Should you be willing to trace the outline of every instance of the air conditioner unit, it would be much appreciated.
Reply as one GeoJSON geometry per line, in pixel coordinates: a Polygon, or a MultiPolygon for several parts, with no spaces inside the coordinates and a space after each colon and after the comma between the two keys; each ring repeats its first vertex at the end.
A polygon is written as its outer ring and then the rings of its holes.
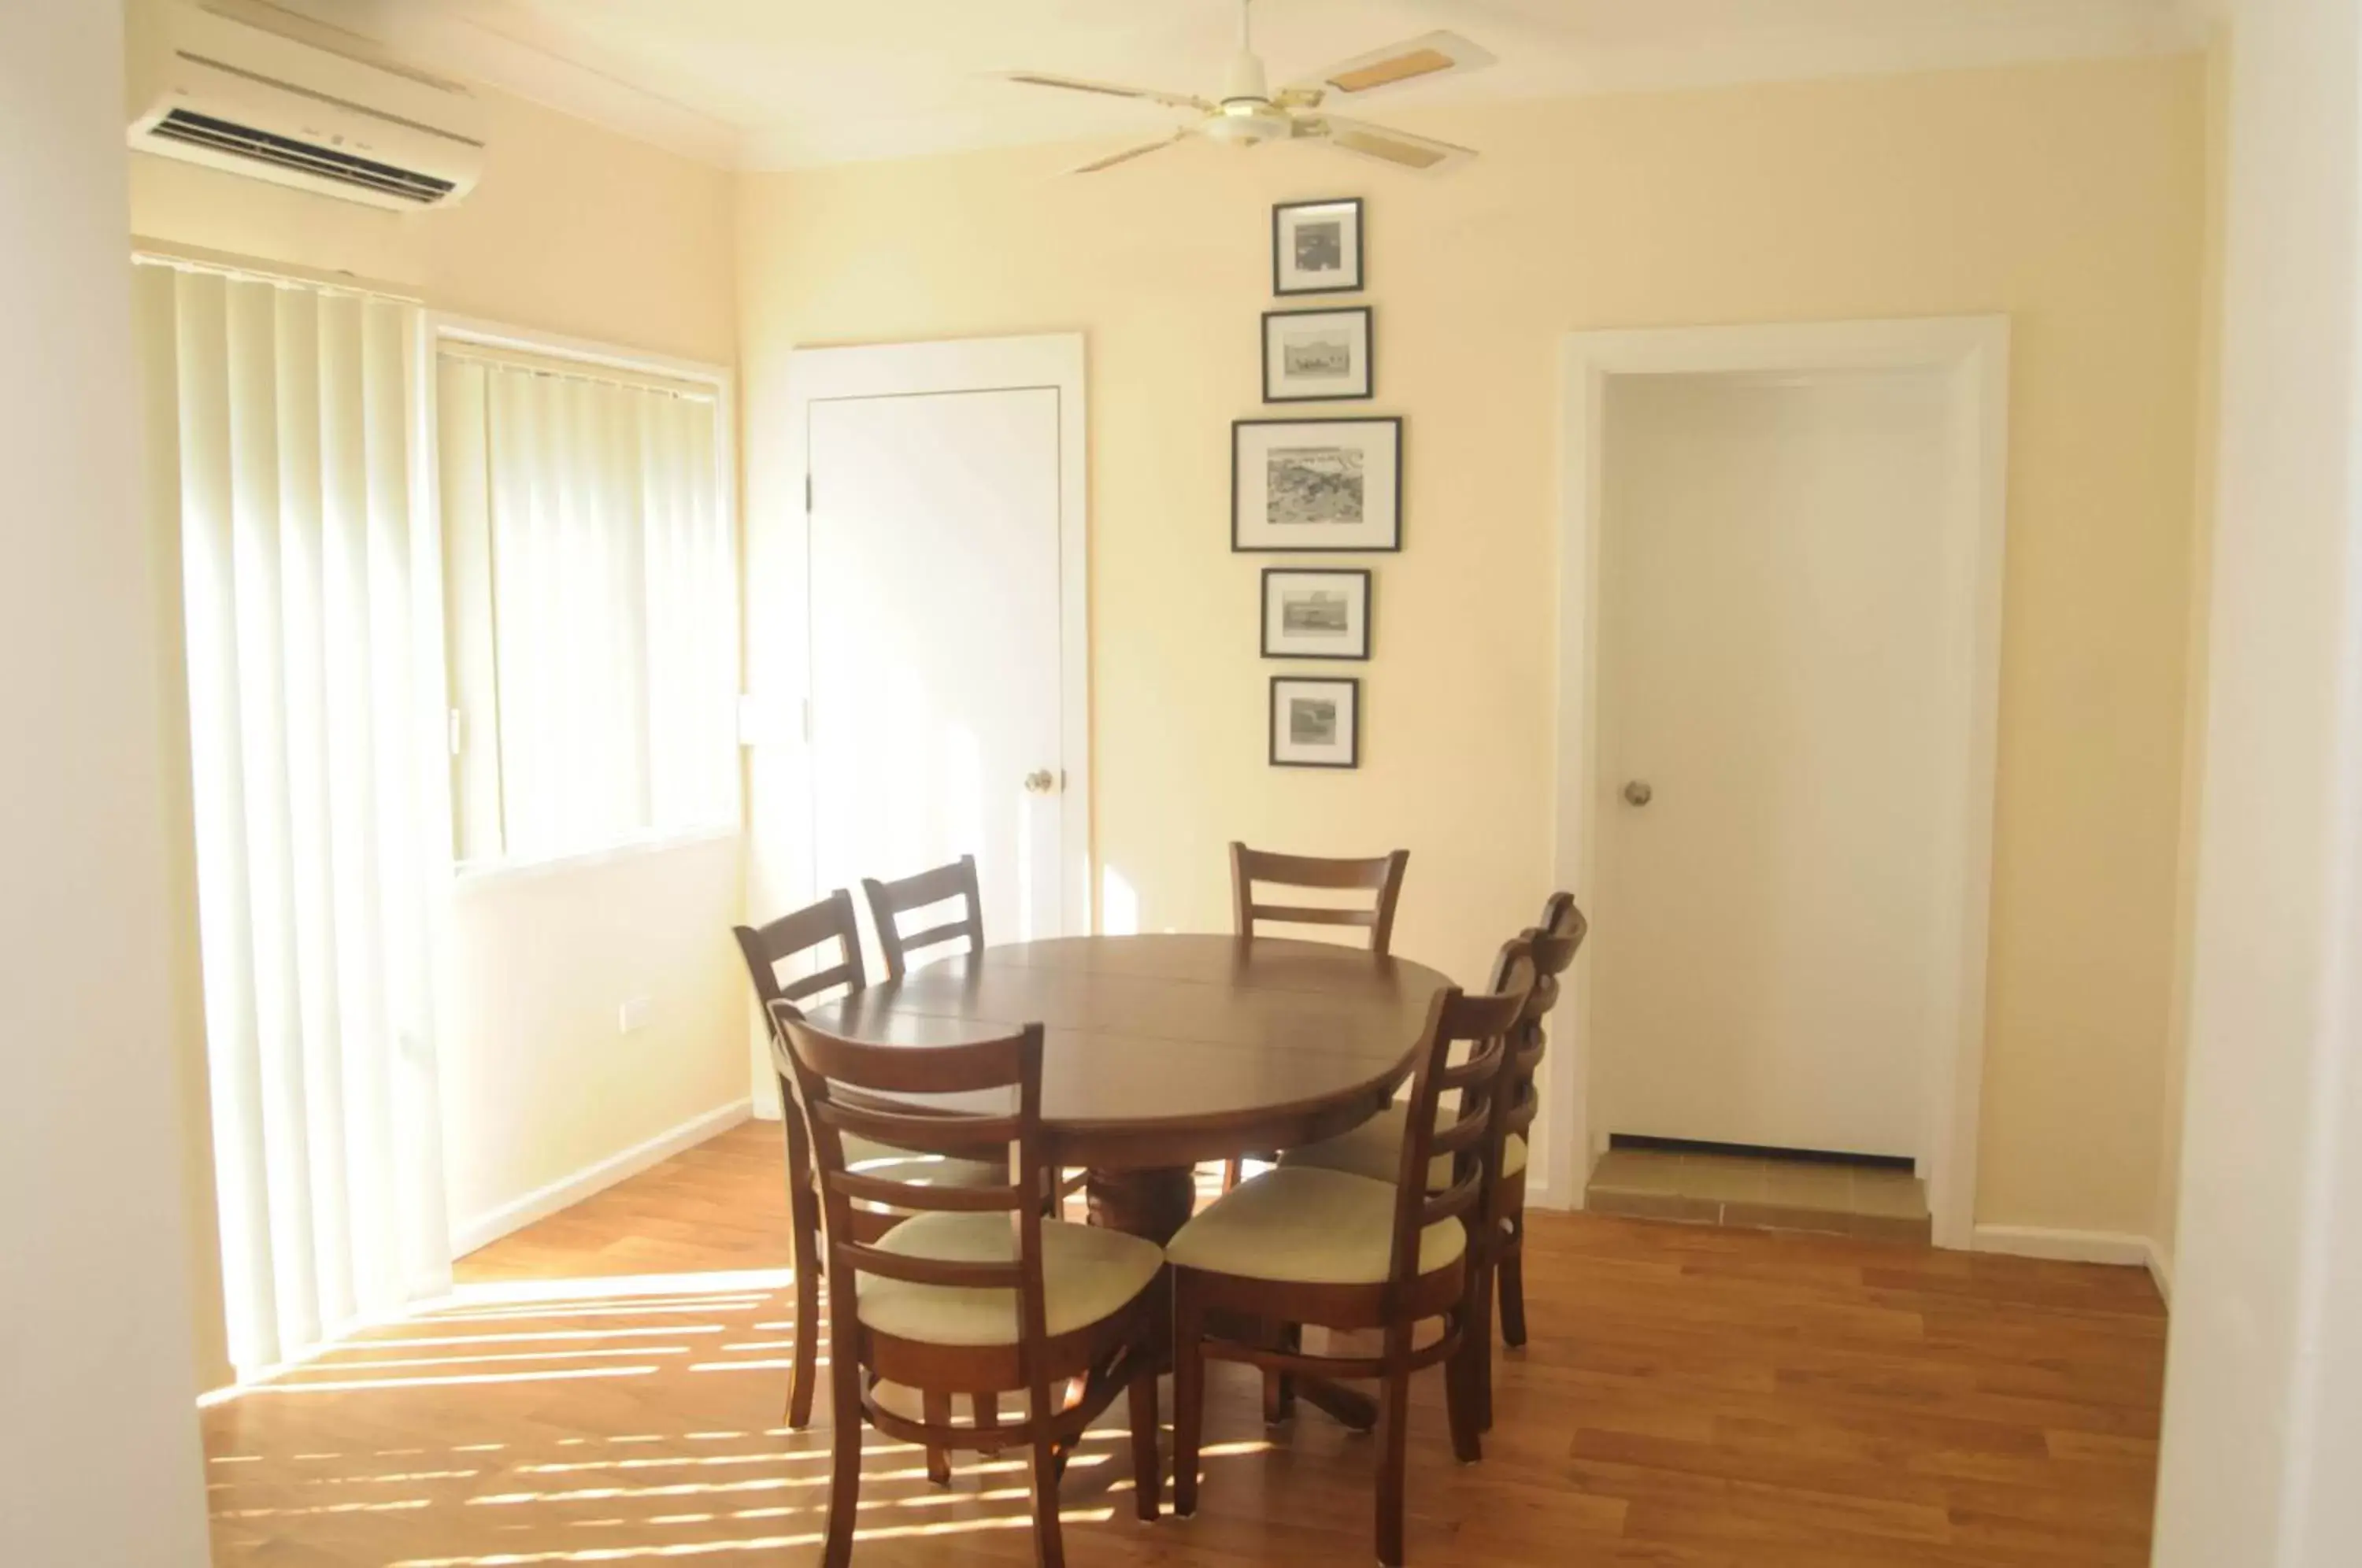
{"type": "Polygon", "coordinates": [[[286,37],[195,5],[166,4],[149,8],[133,33],[129,63],[130,145],[136,149],[381,207],[413,210],[448,205],[465,196],[479,179],[485,152],[482,107],[465,88],[424,74],[286,37]]]}

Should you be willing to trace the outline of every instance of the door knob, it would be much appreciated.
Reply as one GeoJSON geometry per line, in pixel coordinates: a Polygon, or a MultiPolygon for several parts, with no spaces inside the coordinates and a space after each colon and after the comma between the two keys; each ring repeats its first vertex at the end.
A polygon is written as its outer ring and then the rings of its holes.
{"type": "Polygon", "coordinates": [[[1653,796],[1652,787],[1646,781],[1637,779],[1627,782],[1621,792],[1627,803],[1636,808],[1648,806],[1653,796]]]}
{"type": "Polygon", "coordinates": [[[1057,775],[1052,770],[1045,768],[1030,773],[1023,778],[1023,787],[1027,792],[1036,794],[1049,794],[1054,792],[1057,786],[1057,775]]]}

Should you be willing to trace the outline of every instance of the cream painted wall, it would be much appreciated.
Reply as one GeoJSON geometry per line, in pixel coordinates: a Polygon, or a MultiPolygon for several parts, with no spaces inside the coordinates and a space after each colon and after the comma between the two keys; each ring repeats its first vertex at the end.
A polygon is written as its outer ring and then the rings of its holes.
{"type": "Polygon", "coordinates": [[[2222,305],[2230,87],[2228,39],[2220,39],[2206,56],[2204,158],[2205,201],[2199,302],[2199,363],[2186,682],[2186,712],[2181,765],[2182,792],[2176,895],[2176,958],[2167,1032],[2158,1195],[2152,1236],[2161,1285],[2169,1291],[2176,1256],[2191,1004],[2198,918],[2198,867],[2206,742],[2208,639],[2219,442],[2222,305]]]}
{"type": "MultiPolygon", "coordinates": [[[[1981,1221],[2147,1233],[2155,1218],[2179,814],[2202,216],[2202,66],[2193,58],[1496,106],[1418,116],[1415,126],[1488,150],[1463,173],[1432,183],[1294,147],[1238,158],[1196,144],[1093,180],[1054,178],[1076,149],[1032,149],[746,177],[739,213],[752,597],[792,602],[797,508],[777,430],[791,346],[1066,329],[1089,333],[1096,845],[1105,867],[1137,889],[1143,928],[1226,926],[1225,842],[1233,837],[1316,851],[1413,850],[1398,947],[1475,981],[1496,944],[1539,911],[1551,861],[1555,373],[1560,336],[1572,328],[2004,312],[2014,320],[2013,464],[1981,1221]],[[1257,558],[1227,552],[1228,422],[1258,414],[1256,317],[1269,299],[1268,206],[1275,199],[1352,193],[1368,197],[1380,411],[1407,415],[1407,551],[1376,563],[1375,659],[1367,668],[1365,767],[1352,775],[1273,771],[1264,765],[1264,677],[1254,637],[1257,558]]],[[[756,768],[758,889],[792,878],[796,812],[782,767],[756,768]]],[[[792,692],[800,656],[754,618],[757,682],[792,692]]]]}
{"type": "Polygon", "coordinates": [[[747,1097],[747,979],[728,928],[737,922],[743,843],[732,835],[661,852],[627,854],[596,866],[525,869],[460,889],[452,902],[450,939],[454,999],[441,1064],[450,1210],[456,1231],[478,1224],[546,1186],[747,1097]],[[648,1029],[619,1033],[619,1010],[627,999],[646,997],[653,1009],[648,1029]]]}
{"type": "Polygon", "coordinates": [[[2163,1568],[2347,1568],[2362,1558],[2362,475],[2355,440],[2362,382],[2362,12],[2355,0],[2245,0],[2232,8],[2218,457],[2197,907],[2177,1251],[2154,1561],[2163,1568]]]}
{"type": "MultiPolygon", "coordinates": [[[[743,880],[738,845],[729,841],[559,867],[464,888],[447,910],[441,1066],[453,1229],[465,1232],[584,1168],[746,1098],[745,983],[726,929],[741,916],[743,880]],[[647,1028],[625,1037],[617,1032],[619,1004],[640,995],[655,1003],[647,1028]]],[[[491,151],[484,179],[468,202],[443,213],[391,214],[145,155],[129,157],[131,228],[139,237],[399,285],[420,294],[430,308],[725,364],[735,358],[732,176],[517,100],[488,93],[491,151]]],[[[201,1152],[190,1161],[201,1370],[209,1386],[229,1376],[218,1299],[211,1172],[201,1152]]],[[[201,1015],[182,1018],[183,1053],[199,1065],[182,1112],[194,1137],[206,1133],[201,1015]]]]}
{"type": "Polygon", "coordinates": [[[157,614],[168,590],[143,546],[120,121],[114,109],[122,30],[119,6],[91,0],[17,0],[0,9],[0,359],[11,370],[0,395],[0,468],[10,486],[0,525],[9,563],[0,583],[0,1562],[25,1566],[77,1563],[201,1568],[208,1555],[180,1204],[182,1133],[176,1118],[175,996],[168,813],[154,784],[169,750],[162,697],[170,678],[157,614]]]}

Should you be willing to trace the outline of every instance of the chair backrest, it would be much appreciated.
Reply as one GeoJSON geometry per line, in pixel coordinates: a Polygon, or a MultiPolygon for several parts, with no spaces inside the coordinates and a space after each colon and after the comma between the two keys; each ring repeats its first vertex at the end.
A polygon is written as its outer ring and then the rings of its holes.
{"type": "Polygon", "coordinates": [[[1236,933],[1252,937],[1259,921],[1283,924],[1357,926],[1369,929],[1371,951],[1382,955],[1388,954],[1397,902],[1408,856],[1407,849],[1371,858],[1325,858],[1254,850],[1235,840],[1231,845],[1236,933]],[[1374,890],[1374,903],[1366,908],[1258,903],[1253,891],[1257,883],[1297,889],[1374,890]]]}
{"type": "Polygon", "coordinates": [[[733,928],[758,999],[769,1018],[771,1004],[783,999],[797,1005],[798,1011],[818,993],[842,986],[847,993],[864,988],[866,977],[853,900],[842,888],[822,900],[759,927],[739,926],[733,928]],[[784,983],[777,977],[779,964],[801,956],[833,942],[837,944],[836,962],[784,983]]]}
{"type": "Polygon", "coordinates": [[[1587,933],[1587,922],[1569,892],[1554,892],[1546,902],[1541,924],[1525,933],[1537,977],[1526,1012],[1512,1032],[1506,1132],[1528,1136],[1539,1112],[1539,1095],[1534,1082],[1547,1048],[1543,1021],[1561,997],[1560,977],[1571,966],[1587,933]]]}
{"type": "Polygon", "coordinates": [[[1440,994],[1430,1010],[1407,1113],[1407,1125],[1398,1170],[1390,1283],[1400,1288],[1417,1276],[1420,1236],[1428,1226],[1453,1218],[1472,1226],[1483,1223],[1498,1175],[1499,1154],[1505,1137],[1501,1114],[1510,1057],[1509,1036],[1529,1003],[1535,977],[1529,943],[1522,935],[1504,948],[1492,992],[1470,995],[1453,988],[1440,994]],[[1427,1177],[1432,1159],[1444,1154],[1452,1159],[1452,1181],[1440,1192],[1429,1192],[1427,1177]],[[1457,1104],[1449,1121],[1438,1124],[1443,1096],[1456,1091],[1457,1104]],[[1471,1048],[1464,1062],[1451,1062],[1452,1047],[1465,1042],[1471,1048]]]}
{"type": "Polygon", "coordinates": [[[985,945],[977,868],[973,856],[963,856],[958,861],[893,881],[864,878],[862,883],[883,955],[889,980],[900,980],[907,971],[909,955],[916,950],[964,939],[972,954],[985,945]],[[898,924],[900,914],[955,900],[962,901],[960,917],[913,934],[904,934],[898,924]]]}
{"type": "Polygon", "coordinates": [[[866,975],[854,905],[849,893],[840,888],[822,900],[758,927],[739,926],[733,928],[770,1032],[774,1069],[778,1079],[791,1205],[809,1204],[808,1174],[811,1167],[810,1139],[777,1021],[782,1011],[800,1017],[802,1007],[822,993],[841,987],[846,995],[865,988],[866,975]],[[778,977],[778,965],[822,950],[834,943],[834,963],[822,955],[808,973],[783,983],[778,977]]]}
{"type": "MultiPolygon", "coordinates": [[[[1040,1117],[1043,1032],[1033,1023],[1013,1035],[943,1047],[883,1046],[855,1042],[814,1028],[784,1001],[771,1007],[810,1122],[825,1220],[833,1323],[855,1322],[855,1275],[864,1273],[929,1286],[1016,1291],[1021,1350],[1030,1375],[1040,1361],[1026,1349],[1047,1340],[1040,1232],[1048,1165],[1040,1117]],[[915,1213],[947,1211],[1010,1213],[1018,1236],[1014,1257],[1006,1261],[956,1261],[889,1253],[857,1240],[852,1207],[857,1202],[915,1213]],[[1012,1182],[990,1187],[919,1185],[850,1169],[844,1140],[848,1133],[922,1154],[976,1160],[992,1148],[1013,1153],[1012,1182]],[[895,1096],[989,1096],[998,1091],[1013,1101],[1013,1109],[988,1113],[896,1106],[895,1096]]],[[[835,1342],[838,1353],[855,1353],[853,1336],[841,1327],[835,1342]]]]}

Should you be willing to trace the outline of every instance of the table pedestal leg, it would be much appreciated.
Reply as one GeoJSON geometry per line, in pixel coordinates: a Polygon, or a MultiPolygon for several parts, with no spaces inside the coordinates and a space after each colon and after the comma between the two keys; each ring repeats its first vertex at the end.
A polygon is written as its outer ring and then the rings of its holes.
{"type": "MultiPolygon", "coordinates": [[[[1298,1375],[1294,1381],[1297,1397],[1353,1430],[1368,1431],[1375,1429],[1379,1414],[1376,1400],[1354,1387],[1317,1375],[1298,1375]]],[[[1315,1329],[1315,1342],[1308,1347],[1314,1354],[1375,1354],[1382,1346],[1381,1337],[1368,1332],[1315,1329]]],[[[1297,1330],[1300,1340],[1306,1331],[1297,1330]]]]}
{"type": "Polygon", "coordinates": [[[1087,1175],[1087,1195],[1090,1220],[1094,1224],[1138,1235],[1164,1245],[1187,1222],[1195,1205],[1195,1175],[1190,1166],[1129,1170],[1090,1169],[1087,1175]]]}
{"type": "Polygon", "coordinates": [[[1362,1431],[1372,1431],[1377,1424],[1378,1413],[1376,1403],[1371,1397],[1357,1390],[1324,1378],[1298,1377],[1296,1386],[1298,1397],[1352,1430],[1362,1431]]]}

